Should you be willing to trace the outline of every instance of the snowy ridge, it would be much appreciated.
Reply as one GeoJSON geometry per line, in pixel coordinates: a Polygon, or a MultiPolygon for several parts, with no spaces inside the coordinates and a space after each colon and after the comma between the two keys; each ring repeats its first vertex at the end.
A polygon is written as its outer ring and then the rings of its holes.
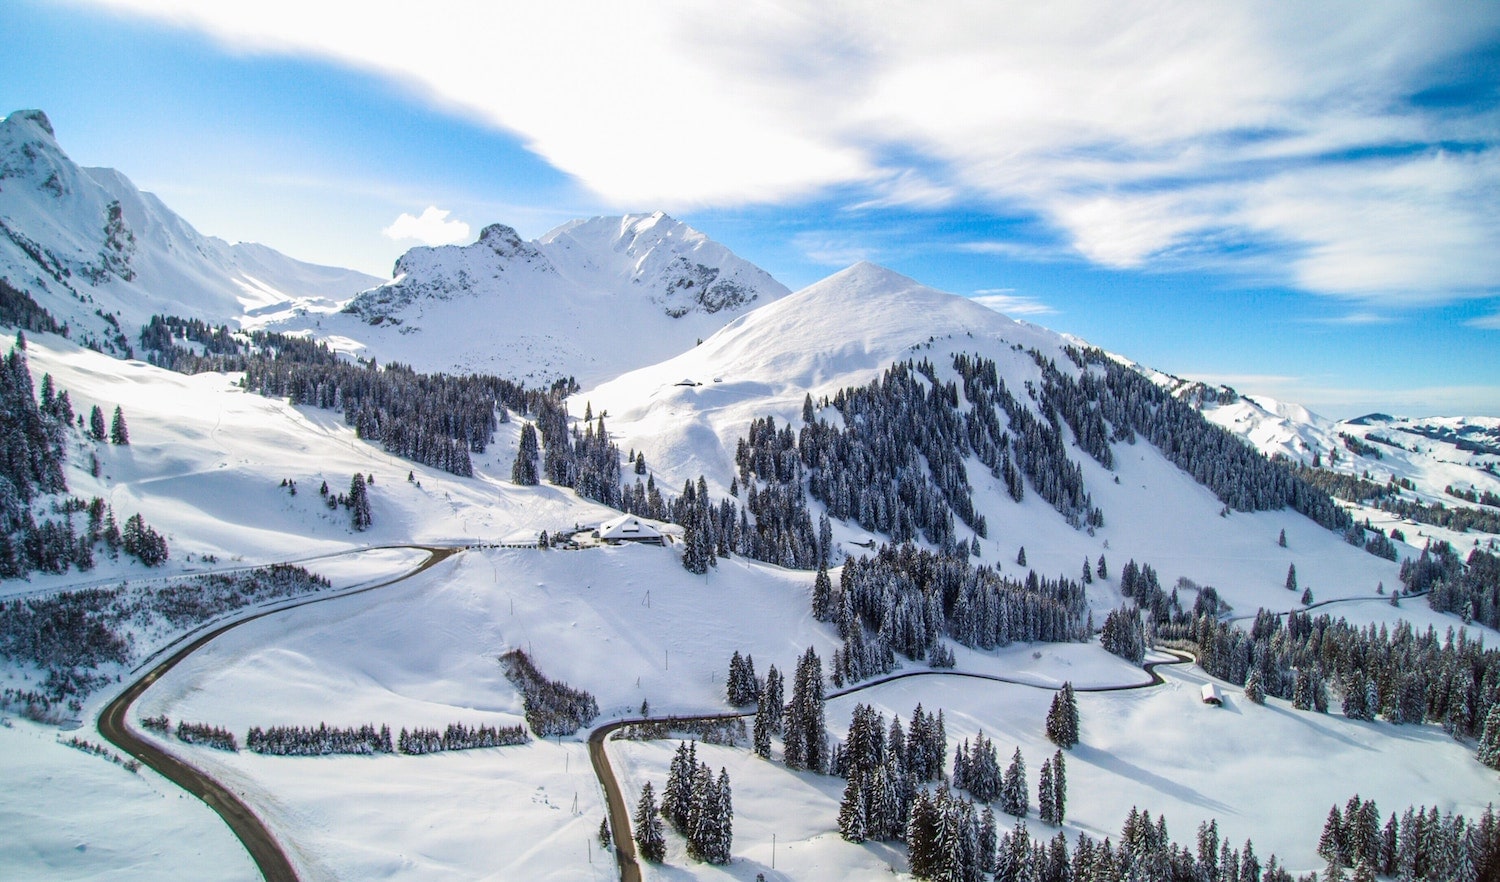
{"type": "Polygon", "coordinates": [[[1500,418],[1456,417],[1409,419],[1377,414],[1340,421],[1329,420],[1301,406],[1258,395],[1247,395],[1229,403],[1205,403],[1201,408],[1206,418],[1240,435],[1267,455],[1281,454],[1308,466],[1316,462],[1323,468],[1384,483],[1403,480],[1412,482],[1420,499],[1450,506],[1474,504],[1446,493],[1448,486],[1466,492],[1500,494],[1500,478],[1494,471],[1500,464],[1500,418]]]}
{"type": "Polygon", "coordinates": [[[422,370],[494,373],[538,382],[571,375],[588,384],[675,355],[716,330],[734,316],[787,295],[787,289],[764,272],[689,226],[660,213],[570,221],[533,242],[523,241],[512,227],[492,224],[471,245],[413,248],[397,261],[392,282],[361,293],[341,313],[293,315],[276,324],[279,330],[309,330],[352,353],[408,363],[422,370]]]}
{"type": "Polygon", "coordinates": [[[172,314],[218,322],[235,321],[248,311],[288,307],[301,300],[315,303],[341,300],[376,281],[356,271],[302,263],[261,245],[228,243],[199,233],[152,194],[139,191],[124,174],[112,169],[84,169],[75,164],[59,146],[48,118],[39,110],[14,111],[0,123],[0,276],[29,294],[82,342],[93,341],[119,353],[153,313],[172,314]]]}
{"type": "Polygon", "coordinates": [[[863,261],[776,302],[738,318],[698,346],[664,362],[632,372],[575,396],[575,411],[588,403],[611,414],[611,430],[628,439],[621,444],[645,450],[648,460],[668,467],[675,486],[702,473],[727,485],[732,470],[735,445],[753,419],[770,415],[783,422],[797,418],[805,395],[828,396],[845,387],[867,385],[892,363],[909,357],[930,359],[945,373],[951,373],[952,353],[977,351],[1001,364],[1002,373],[1013,386],[1040,379],[1040,371],[1026,351],[1034,348],[1058,362],[1072,339],[1004,316],[967,299],[933,289],[886,268],[863,261]]]}

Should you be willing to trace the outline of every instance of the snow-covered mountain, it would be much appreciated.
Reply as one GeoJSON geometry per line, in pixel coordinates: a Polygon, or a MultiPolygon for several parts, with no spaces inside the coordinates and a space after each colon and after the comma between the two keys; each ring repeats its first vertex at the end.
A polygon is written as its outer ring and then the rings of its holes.
{"type": "Polygon", "coordinates": [[[282,330],[310,330],[349,351],[383,360],[398,360],[426,370],[487,372],[534,381],[573,375],[588,384],[675,355],[746,311],[783,297],[788,290],[771,276],[693,228],[660,213],[574,220],[529,243],[504,224],[490,225],[470,246],[416,247],[397,260],[393,281],[362,293],[337,314],[304,313],[275,323],[282,330]]]}
{"type": "MultiPolygon", "coordinates": [[[[1360,477],[1382,484],[1410,482],[1418,499],[1450,505],[1472,505],[1475,501],[1449,494],[1448,489],[1479,497],[1500,495],[1500,419],[1485,417],[1447,417],[1405,418],[1376,413],[1341,421],[1328,419],[1304,407],[1260,395],[1241,395],[1221,386],[1206,397],[1199,393],[1194,399],[1207,419],[1236,433],[1267,455],[1280,454],[1298,462],[1360,477]]],[[[1193,383],[1179,387],[1191,392],[1193,383]]]]}
{"type": "Polygon", "coordinates": [[[233,244],[201,234],[154,195],[138,190],[125,175],[112,169],[83,168],[74,163],[59,145],[48,117],[40,110],[20,110],[0,120],[0,277],[38,302],[78,340],[121,353],[152,314],[163,313],[227,323],[264,310],[285,309],[298,302],[333,304],[379,281],[356,271],[301,262],[259,244],[233,244]]]}

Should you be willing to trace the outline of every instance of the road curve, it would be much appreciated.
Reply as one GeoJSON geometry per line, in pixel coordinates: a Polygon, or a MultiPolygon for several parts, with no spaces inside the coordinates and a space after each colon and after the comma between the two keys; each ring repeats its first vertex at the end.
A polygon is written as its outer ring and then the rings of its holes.
{"type": "Polygon", "coordinates": [[[246,849],[267,882],[297,882],[298,876],[282,848],[264,824],[245,803],[226,787],[196,768],[135,734],[126,726],[130,710],[136,700],[162,676],[198,649],[225,632],[260,618],[315,603],[324,602],[383,588],[416,576],[463,549],[458,547],[407,546],[427,551],[429,556],[417,567],[397,577],[363,588],[334,595],[311,597],[302,602],[254,614],[222,625],[196,638],[154,666],[105,706],[98,719],[98,731],[107,740],[202,801],[220,815],[246,849]]]}
{"type": "MultiPolygon", "coordinates": [[[[622,727],[633,724],[670,722],[689,723],[713,722],[754,716],[753,712],[722,712],[691,717],[641,718],[618,720],[602,725],[591,731],[588,740],[589,755],[597,778],[605,792],[611,831],[622,882],[641,882],[642,877],[632,833],[630,812],[607,755],[606,743],[610,735],[622,727]]],[[[839,698],[902,679],[929,676],[941,676],[977,679],[1057,692],[1061,686],[1052,686],[994,675],[938,669],[908,671],[853,685],[827,694],[824,699],[839,698]]],[[[1162,685],[1165,681],[1157,671],[1158,667],[1185,664],[1196,660],[1192,655],[1181,650],[1159,649],[1174,658],[1145,663],[1143,667],[1150,679],[1139,683],[1110,686],[1075,687],[1075,692],[1099,693],[1137,690],[1162,685]]]]}

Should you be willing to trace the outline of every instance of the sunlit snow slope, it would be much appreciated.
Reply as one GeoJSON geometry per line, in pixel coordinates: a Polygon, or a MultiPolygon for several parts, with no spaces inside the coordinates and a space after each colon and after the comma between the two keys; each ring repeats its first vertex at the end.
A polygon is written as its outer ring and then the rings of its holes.
{"type": "Polygon", "coordinates": [[[21,109],[0,120],[0,278],[29,295],[69,328],[72,338],[123,353],[152,314],[161,313],[231,323],[247,313],[290,308],[295,304],[330,304],[344,300],[379,280],[355,271],[300,262],[262,245],[230,243],[201,234],[153,195],[140,191],[119,171],[79,167],[64,153],[44,112],[21,109]]]}

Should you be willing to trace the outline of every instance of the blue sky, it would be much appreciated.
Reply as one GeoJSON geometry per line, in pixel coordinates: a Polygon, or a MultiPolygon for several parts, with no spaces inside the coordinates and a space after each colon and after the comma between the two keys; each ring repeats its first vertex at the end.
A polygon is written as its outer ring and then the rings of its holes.
{"type": "Polygon", "coordinates": [[[15,1],[0,5],[0,110],[42,107],[75,161],[119,168],[208,234],[269,244],[297,257],[385,274],[400,252],[423,241],[464,240],[496,220],[533,237],[574,216],[667,209],[797,288],[863,258],[1170,371],[1304,403],[1326,415],[1459,413],[1500,415],[1500,5],[1471,3],[1210,4],[818,3],[487,4],[448,0],[422,15],[400,5],[268,1],[245,7],[174,0],[15,1]]]}

